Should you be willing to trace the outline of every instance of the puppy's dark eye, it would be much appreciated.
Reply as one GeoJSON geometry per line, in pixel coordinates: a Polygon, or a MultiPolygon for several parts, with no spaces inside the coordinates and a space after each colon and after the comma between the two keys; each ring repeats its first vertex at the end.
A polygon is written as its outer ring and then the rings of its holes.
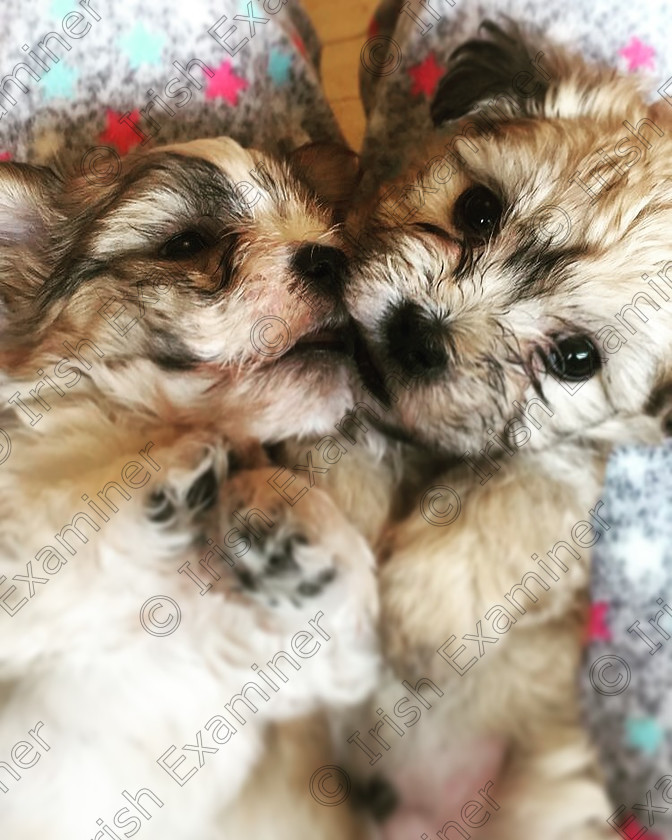
{"type": "Polygon", "coordinates": [[[475,186],[462,193],[457,199],[454,210],[454,224],[468,239],[478,242],[485,242],[497,230],[503,210],[502,204],[498,197],[490,190],[482,186],[475,186]]]}
{"type": "Polygon", "coordinates": [[[557,340],[553,348],[546,357],[546,362],[549,372],[566,381],[580,381],[590,378],[600,369],[602,362],[599,351],[587,336],[574,336],[557,340]]]}
{"type": "Polygon", "coordinates": [[[193,256],[199,253],[208,247],[208,243],[203,235],[197,231],[189,230],[180,233],[170,238],[160,249],[160,256],[165,259],[176,260],[185,259],[193,256]]]}

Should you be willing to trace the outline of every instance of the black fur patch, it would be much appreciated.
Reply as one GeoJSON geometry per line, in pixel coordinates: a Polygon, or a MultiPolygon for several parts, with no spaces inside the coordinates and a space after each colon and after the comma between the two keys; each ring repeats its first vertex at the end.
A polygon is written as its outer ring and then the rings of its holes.
{"type": "Polygon", "coordinates": [[[459,46],[451,55],[449,69],[440,82],[430,110],[434,126],[458,119],[473,110],[479,103],[502,94],[507,94],[511,101],[519,106],[521,114],[525,113],[528,102],[542,100],[549,85],[534,77],[536,85],[534,97],[526,97],[514,89],[514,80],[519,73],[530,73],[533,55],[530,51],[518,27],[508,19],[504,28],[489,20],[484,20],[479,29],[485,32],[485,37],[472,39],[459,46]]]}
{"type": "Polygon", "coordinates": [[[272,576],[285,574],[291,572],[298,572],[300,568],[293,555],[298,542],[304,544],[308,541],[301,537],[293,537],[285,540],[284,543],[268,558],[267,574],[272,576]]]}
{"type": "Polygon", "coordinates": [[[398,808],[400,799],[396,790],[386,778],[377,775],[364,782],[355,785],[353,792],[353,803],[356,809],[368,811],[377,822],[385,820],[398,808]]]}
{"type": "Polygon", "coordinates": [[[148,503],[148,518],[153,522],[160,523],[164,523],[172,519],[176,513],[176,508],[163,489],[158,489],[153,492],[149,498],[148,503]]]}
{"type": "Polygon", "coordinates": [[[153,328],[148,339],[147,357],[164,370],[175,371],[186,371],[194,368],[202,361],[190,351],[178,336],[166,330],[153,328]]]}
{"type": "Polygon", "coordinates": [[[649,416],[658,417],[660,420],[662,431],[666,437],[672,437],[672,382],[668,377],[668,373],[656,386],[652,392],[646,405],[644,410],[649,416]]]}
{"type": "Polygon", "coordinates": [[[554,289],[564,280],[568,277],[568,270],[577,260],[586,255],[586,249],[579,247],[573,247],[554,249],[540,247],[534,245],[527,247],[521,247],[504,262],[504,269],[515,273],[514,300],[539,295],[554,289]]]}
{"type": "Polygon", "coordinates": [[[215,504],[218,496],[219,484],[215,470],[211,467],[199,476],[189,488],[186,499],[187,505],[190,509],[210,510],[215,504]]]}

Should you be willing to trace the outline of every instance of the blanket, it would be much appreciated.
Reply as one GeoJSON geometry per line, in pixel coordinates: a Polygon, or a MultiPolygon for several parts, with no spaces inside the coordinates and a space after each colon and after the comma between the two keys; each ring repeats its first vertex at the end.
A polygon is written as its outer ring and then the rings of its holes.
{"type": "Polygon", "coordinates": [[[27,5],[19,0],[4,0],[0,9],[0,158],[47,164],[58,155],[86,171],[114,170],[117,158],[138,147],[228,134],[245,146],[282,153],[311,140],[338,140],[342,137],[321,89],[318,67],[320,46],[312,25],[296,0],[201,0],[197,3],[166,0],[158,6],[142,0],[40,0],[27,5]]]}

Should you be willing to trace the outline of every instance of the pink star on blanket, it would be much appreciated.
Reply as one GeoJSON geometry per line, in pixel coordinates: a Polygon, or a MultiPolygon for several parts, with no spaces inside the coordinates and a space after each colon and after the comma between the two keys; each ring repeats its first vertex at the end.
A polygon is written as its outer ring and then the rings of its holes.
{"type": "Polygon", "coordinates": [[[664,840],[658,833],[653,834],[636,819],[626,823],[621,823],[620,829],[618,833],[627,840],[635,840],[635,838],[642,838],[646,833],[647,837],[647,840],[664,840]]]}
{"type": "Polygon", "coordinates": [[[308,58],[307,49],[302,39],[299,34],[295,30],[292,34],[291,38],[292,42],[299,52],[303,58],[308,58]]]}
{"type": "Polygon", "coordinates": [[[209,80],[205,94],[206,98],[211,99],[219,97],[224,99],[232,105],[236,105],[238,101],[239,92],[246,89],[249,86],[246,80],[236,75],[232,68],[230,61],[224,61],[215,71],[213,76],[209,80]]]}
{"type": "Polygon", "coordinates": [[[428,98],[433,95],[439,80],[444,73],[444,69],[438,65],[435,55],[432,51],[423,62],[408,69],[408,73],[413,80],[413,85],[410,93],[415,96],[424,93],[428,98]]]}
{"type": "Polygon", "coordinates": [[[12,156],[10,152],[5,151],[0,153],[0,161],[7,161],[11,160],[12,156]]]}
{"type": "Polygon", "coordinates": [[[609,603],[604,601],[599,601],[591,604],[589,617],[586,632],[586,641],[588,642],[600,640],[605,641],[610,641],[612,637],[610,629],[606,622],[607,615],[609,608],[609,603]]]}
{"type": "MultiPolygon", "coordinates": [[[[127,122],[123,121],[124,114],[108,108],[106,115],[106,128],[99,136],[99,143],[106,145],[112,145],[118,150],[121,155],[126,155],[129,151],[140,143],[142,138],[127,122]]],[[[129,114],[130,120],[136,127],[141,118],[139,110],[136,109],[129,114]]]]}
{"type": "Polygon", "coordinates": [[[632,72],[642,67],[652,69],[654,65],[653,58],[655,54],[655,50],[642,42],[635,36],[633,36],[627,46],[621,49],[618,53],[628,61],[628,71],[632,72]]]}

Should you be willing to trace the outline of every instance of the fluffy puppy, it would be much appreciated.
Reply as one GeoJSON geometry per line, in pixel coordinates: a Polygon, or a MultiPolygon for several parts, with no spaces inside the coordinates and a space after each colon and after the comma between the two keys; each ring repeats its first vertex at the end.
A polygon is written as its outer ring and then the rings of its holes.
{"type": "Polygon", "coordinates": [[[405,376],[407,387],[397,389],[386,422],[395,432],[417,440],[448,462],[415,499],[413,512],[393,529],[380,568],[384,645],[396,673],[378,695],[377,705],[397,719],[371,730],[358,726],[371,763],[398,783],[403,806],[386,826],[386,837],[465,837],[478,825],[479,838],[608,838],[614,830],[605,822],[613,812],[580,720],[576,687],[587,592],[589,549],[608,525],[599,498],[605,461],[613,445],[662,439],[660,417],[672,374],[672,255],[668,238],[672,222],[672,124],[667,103],[648,104],[631,79],[544,46],[543,80],[524,98],[513,86],[535,57],[516,28],[485,24],[483,36],[462,46],[455,54],[431,107],[436,129],[411,166],[355,218],[363,254],[347,290],[348,307],[362,329],[379,372],[405,376]],[[422,706],[399,682],[422,682],[422,706]],[[424,716],[410,717],[409,702],[424,716]]]}
{"type": "Polygon", "coordinates": [[[162,395],[174,409],[190,412],[216,382],[223,400],[221,421],[239,427],[241,414],[246,416],[246,433],[269,441],[293,431],[321,429],[346,409],[351,391],[351,368],[345,351],[345,314],[337,296],[346,272],[346,257],[336,236],[333,214],[324,201],[337,201],[336,188],[346,189],[347,178],[332,184],[327,170],[317,173],[323,187],[321,202],[297,174],[315,175],[312,147],[295,153],[294,170],[223,138],[193,142],[126,159],[121,173],[108,185],[92,184],[84,177],[67,180],[56,204],[41,199],[57,183],[51,171],[6,164],[0,228],[23,249],[5,248],[4,310],[17,313],[2,334],[7,351],[2,366],[31,384],[41,377],[31,357],[32,346],[51,367],[53,385],[46,380],[24,399],[47,410],[71,389],[97,388],[126,405],[160,412],[162,395]],[[34,248],[46,248],[50,264],[46,277],[39,267],[30,273],[12,270],[12,261],[34,260],[34,248]],[[81,355],[81,377],[69,372],[81,355]]]}
{"type": "Polygon", "coordinates": [[[25,745],[0,766],[4,833],[16,840],[133,837],[217,840],[227,836],[230,809],[262,755],[269,725],[321,707],[355,702],[367,693],[376,674],[376,599],[370,550],[318,488],[292,506],[279,493],[259,441],[273,441],[299,429],[315,432],[336,420],[349,401],[353,366],[343,351],[344,312],[330,288],[343,282],[346,262],[327,205],[289,168],[222,139],[157,150],[128,160],[115,183],[100,187],[39,169],[6,164],[0,170],[0,274],[2,426],[0,600],[4,644],[0,660],[0,743],[9,750],[31,730],[37,752],[26,759],[25,745]]]}

